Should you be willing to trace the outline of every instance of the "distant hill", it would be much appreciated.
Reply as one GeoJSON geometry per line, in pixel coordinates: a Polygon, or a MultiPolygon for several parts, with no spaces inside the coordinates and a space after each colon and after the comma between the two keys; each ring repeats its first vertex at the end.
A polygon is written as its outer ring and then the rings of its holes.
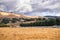
{"type": "Polygon", "coordinates": [[[0,18],[4,17],[11,18],[38,18],[38,16],[30,16],[19,14],[11,12],[0,12],[0,18]]]}
{"type": "Polygon", "coordinates": [[[43,17],[50,18],[60,18],[60,16],[45,16],[43,17]]]}

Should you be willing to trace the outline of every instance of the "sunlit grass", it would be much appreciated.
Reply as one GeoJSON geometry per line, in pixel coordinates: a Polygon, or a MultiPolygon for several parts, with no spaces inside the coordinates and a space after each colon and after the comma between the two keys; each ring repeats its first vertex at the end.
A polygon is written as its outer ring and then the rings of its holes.
{"type": "Polygon", "coordinates": [[[29,28],[25,27],[27,28],[0,28],[0,40],[60,40],[60,29],[58,28],[29,28]]]}

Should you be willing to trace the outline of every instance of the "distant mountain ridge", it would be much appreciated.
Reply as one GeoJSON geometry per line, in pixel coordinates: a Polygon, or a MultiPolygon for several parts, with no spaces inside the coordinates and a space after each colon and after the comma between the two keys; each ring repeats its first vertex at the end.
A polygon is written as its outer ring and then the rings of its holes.
{"type": "Polygon", "coordinates": [[[45,16],[43,17],[52,18],[60,18],[60,16],[45,16]]]}

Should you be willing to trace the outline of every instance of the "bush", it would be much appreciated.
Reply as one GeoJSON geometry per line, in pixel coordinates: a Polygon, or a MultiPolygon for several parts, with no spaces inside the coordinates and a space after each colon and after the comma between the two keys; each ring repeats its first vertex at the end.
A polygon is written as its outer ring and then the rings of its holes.
{"type": "Polygon", "coordinates": [[[52,26],[56,24],[56,20],[54,19],[50,19],[45,22],[47,26],[52,26]]]}
{"type": "Polygon", "coordinates": [[[9,25],[4,24],[0,24],[0,27],[9,27],[9,25]]]}
{"type": "Polygon", "coordinates": [[[23,19],[23,20],[28,21],[34,21],[36,19],[30,18],[28,19],[27,17],[27,19],[23,19]]]}
{"type": "Polygon", "coordinates": [[[56,25],[60,25],[60,18],[57,18],[56,21],[56,25]]]}
{"type": "Polygon", "coordinates": [[[16,18],[12,18],[11,22],[12,20],[12,23],[15,23],[20,20],[16,18]]]}
{"type": "Polygon", "coordinates": [[[2,23],[6,24],[9,23],[10,19],[9,21],[9,18],[3,18],[1,22],[2,23]]]}

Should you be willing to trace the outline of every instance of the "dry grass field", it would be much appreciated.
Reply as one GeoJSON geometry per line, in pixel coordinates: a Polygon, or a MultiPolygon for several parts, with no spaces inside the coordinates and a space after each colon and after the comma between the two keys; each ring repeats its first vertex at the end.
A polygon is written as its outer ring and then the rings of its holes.
{"type": "Polygon", "coordinates": [[[29,28],[25,27],[27,28],[0,28],[0,40],[60,40],[60,28],[29,28]]]}

